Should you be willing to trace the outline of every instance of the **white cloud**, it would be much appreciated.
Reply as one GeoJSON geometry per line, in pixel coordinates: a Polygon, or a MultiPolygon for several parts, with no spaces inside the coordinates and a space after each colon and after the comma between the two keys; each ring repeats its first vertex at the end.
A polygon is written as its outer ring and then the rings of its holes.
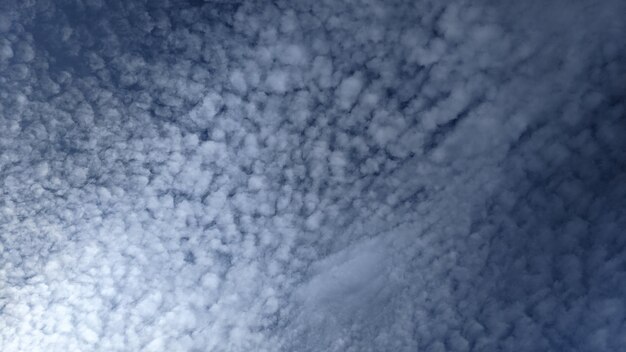
{"type": "Polygon", "coordinates": [[[234,88],[238,91],[244,94],[247,90],[247,84],[243,73],[239,70],[234,70],[230,75],[230,81],[234,88]]]}
{"type": "Polygon", "coordinates": [[[104,1],[90,1],[71,9],[39,2],[6,5],[0,19],[0,259],[0,351],[391,351],[545,350],[616,351],[625,345],[624,304],[624,213],[623,104],[624,48],[616,1],[584,9],[589,2],[563,7],[560,0],[550,0],[545,12],[555,16],[554,23],[540,23],[544,4],[533,2],[505,8],[495,3],[402,1],[395,3],[373,0],[364,5],[333,1],[311,5],[210,2],[131,4],[115,11],[104,1]]]}
{"type": "Polygon", "coordinates": [[[11,43],[7,40],[3,38],[0,38],[0,60],[7,61],[5,60],[11,59],[14,55],[14,54],[11,43]]]}
{"type": "Polygon", "coordinates": [[[266,78],[265,83],[271,92],[282,94],[286,92],[288,88],[289,80],[289,76],[287,72],[282,70],[274,70],[269,72],[266,78]]]}
{"type": "Polygon", "coordinates": [[[349,110],[352,106],[356,100],[363,86],[363,82],[362,79],[358,73],[353,74],[353,75],[342,80],[338,88],[336,94],[337,100],[340,107],[345,110],[349,110]]]}

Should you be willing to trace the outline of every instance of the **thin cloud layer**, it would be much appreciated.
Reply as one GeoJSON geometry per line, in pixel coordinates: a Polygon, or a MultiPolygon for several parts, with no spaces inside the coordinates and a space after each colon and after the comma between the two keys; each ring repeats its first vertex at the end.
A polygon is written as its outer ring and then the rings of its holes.
{"type": "Polygon", "coordinates": [[[459,1],[297,1],[293,2],[40,0],[3,2],[0,13],[0,351],[16,351],[616,351],[626,347],[626,213],[626,141],[625,134],[626,46],[620,1],[530,2],[523,4],[459,1]]]}

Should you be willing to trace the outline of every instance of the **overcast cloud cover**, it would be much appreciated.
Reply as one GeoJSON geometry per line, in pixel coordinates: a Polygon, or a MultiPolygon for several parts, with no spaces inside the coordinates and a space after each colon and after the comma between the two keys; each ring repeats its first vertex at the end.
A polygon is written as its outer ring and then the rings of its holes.
{"type": "Polygon", "coordinates": [[[626,350],[626,5],[623,0],[476,0],[297,0],[291,1],[173,0],[1,0],[0,13],[0,352],[142,351],[613,351],[626,350]]]}

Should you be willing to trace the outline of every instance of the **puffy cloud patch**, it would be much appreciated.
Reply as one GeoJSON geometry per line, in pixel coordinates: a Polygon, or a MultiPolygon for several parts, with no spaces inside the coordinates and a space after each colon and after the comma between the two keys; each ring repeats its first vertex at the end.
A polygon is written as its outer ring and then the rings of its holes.
{"type": "Polygon", "coordinates": [[[61,1],[11,2],[0,5],[0,341],[1,351],[497,351],[577,350],[582,351],[616,351],[625,347],[625,221],[624,94],[626,48],[619,2],[565,4],[559,0],[506,5],[489,1],[246,2],[228,1],[61,1]]]}

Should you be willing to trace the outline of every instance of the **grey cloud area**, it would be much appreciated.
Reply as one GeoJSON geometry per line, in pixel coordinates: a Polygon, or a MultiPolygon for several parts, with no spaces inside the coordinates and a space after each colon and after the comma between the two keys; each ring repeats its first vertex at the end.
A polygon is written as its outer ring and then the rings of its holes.
{"type": "Polygon", "coordinates": [[[623,1],[364,1],[177,1],[34,0],[1,2],[0,9],[0,351],[62,351],[619,351],[626,348],[626,43],[623,1]]]}

